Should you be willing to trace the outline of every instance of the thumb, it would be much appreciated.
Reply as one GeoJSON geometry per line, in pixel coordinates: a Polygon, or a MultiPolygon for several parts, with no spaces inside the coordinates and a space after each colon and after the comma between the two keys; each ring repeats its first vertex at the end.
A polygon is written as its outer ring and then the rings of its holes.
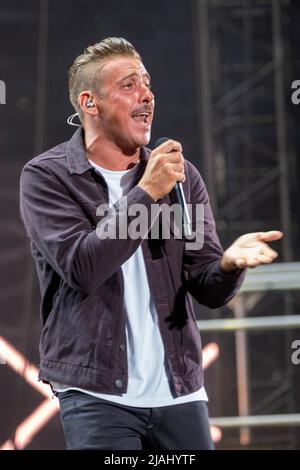
{"type": "Polygon", "coordinates": [[[273,241],[281,239],[283,236],[283,232],[274,230],[273,231],[263,232],[257,233],[257,240],[260,240],[268,242],[269,241],[273,241]]]}

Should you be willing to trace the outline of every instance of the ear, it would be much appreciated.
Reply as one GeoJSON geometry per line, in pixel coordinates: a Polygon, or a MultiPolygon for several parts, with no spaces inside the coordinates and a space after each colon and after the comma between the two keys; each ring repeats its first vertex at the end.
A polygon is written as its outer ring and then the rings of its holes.
{"type": "Polygon", "coordinates": [[[92,116],[97,115],[98,111],[97,106],[93,106],[93,107],[86,105],[90,102],[91,98],[94,100],[92,91],[90,90],[85,90],[80,93],[78,97],[78,103],[84,113],[88,114],[92,116]]]}

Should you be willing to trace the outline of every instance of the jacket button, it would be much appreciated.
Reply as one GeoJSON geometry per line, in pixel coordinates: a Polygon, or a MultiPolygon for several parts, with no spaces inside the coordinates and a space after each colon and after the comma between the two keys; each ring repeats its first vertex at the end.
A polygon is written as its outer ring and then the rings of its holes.
{"type": "Polygon", "coordinates": [[[124,351],[125,349],[125,344],[121,343],[119,347],[120,351],[124,351]]]}
{"type": "Polygon", "coordinates": [[[115,382],[115,386],[119,389],[121,389],[123,386],[123,380],[119,379],[118,378],[115,382]]]}

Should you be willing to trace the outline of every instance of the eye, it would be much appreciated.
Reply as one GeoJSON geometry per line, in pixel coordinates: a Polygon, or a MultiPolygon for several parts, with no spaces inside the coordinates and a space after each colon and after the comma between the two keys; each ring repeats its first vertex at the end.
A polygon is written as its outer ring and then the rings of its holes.
{"type": "Polygon", "coordinates": [[[133,82],[127,82],[129,83],[124,83],[122,87],[126,89],[130,89],[133,88],[134,84],[133,82]]]}

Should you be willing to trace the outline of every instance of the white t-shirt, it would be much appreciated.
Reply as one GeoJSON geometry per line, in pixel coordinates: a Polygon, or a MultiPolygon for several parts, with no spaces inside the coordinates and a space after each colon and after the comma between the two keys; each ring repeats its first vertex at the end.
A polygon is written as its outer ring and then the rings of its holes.
{"type": "MultiPolygon", "coordinates": [[[[133,255],[121,266],[124,280],[124,299],[127,316],[126,321],[126,329],[128,372],[128,385],[127,392],[121,396],[117,395],[102,394],[87,390],[54,383],[52,385],[57,392],[72,389],[76,389],[97,397],[129,406],[144,407],[153,407],[166,406],[198,400],[208,400],[204,387],[191,394],[174,398],[171,392],[168,377],[168,368],[163,343],[159,329],[157,311],[149,287],[143,253],[140,245],[133,255]]],[[[91,165],[103,176],[108,186],[110,206],[112,205],[124,194],[124,190],[135,174],[138,164],[132,169],[124,171],[113,171],[102,168],[90,160],[91,165]]]]}

